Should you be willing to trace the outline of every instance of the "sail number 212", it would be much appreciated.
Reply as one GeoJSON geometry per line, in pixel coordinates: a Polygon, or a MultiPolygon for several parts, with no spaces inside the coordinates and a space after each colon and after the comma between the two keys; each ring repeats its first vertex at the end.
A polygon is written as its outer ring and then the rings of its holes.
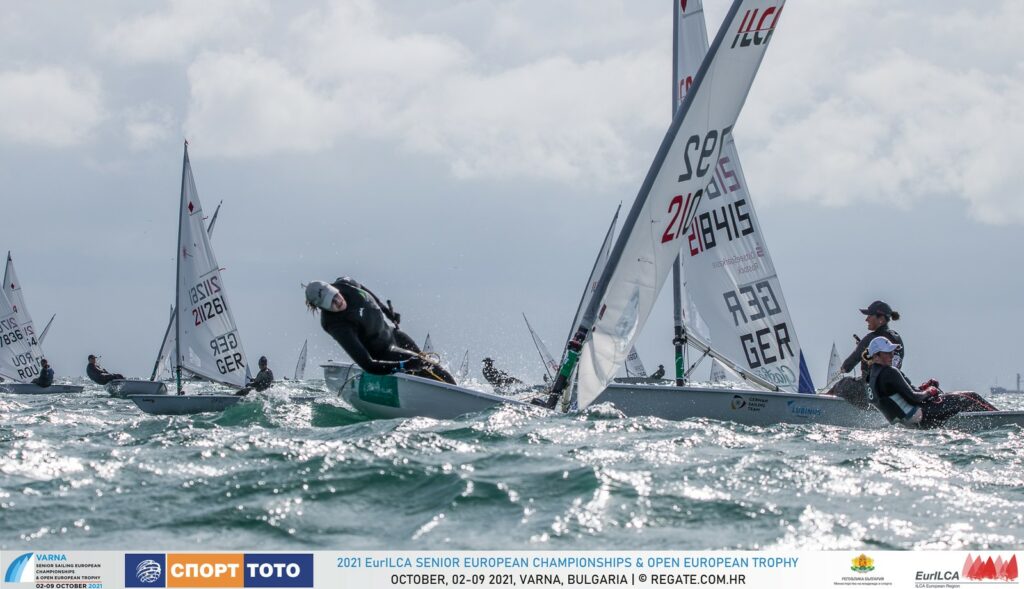
{"type": "MultiPolygon", "coordinates": [[[[731,125],[721,130],[709,130],[706,135],[691,135],[683,146],[683,158],[684,172],[678,176],[678,182],[686,182],[695,177],[699,179],[707,175],[718,158],[719,148],[725,137],[732,129],[731,125]]],[[[684,197],[682,194],[674,196],[669,203],[668,212],[672,217],[663,234],[661,242],[666,243],[679,238],[704,194],[704,186],[696,191],[689,193],[684,197]]]]}

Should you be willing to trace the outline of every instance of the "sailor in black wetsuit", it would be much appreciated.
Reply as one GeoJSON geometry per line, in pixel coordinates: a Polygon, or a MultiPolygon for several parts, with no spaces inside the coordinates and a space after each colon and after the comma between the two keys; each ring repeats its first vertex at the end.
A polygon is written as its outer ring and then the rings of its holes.
{"type": "Polygon", "coordinates": [[[867,387],[868,398],[891,423],[920,428],[930,428],[939,426],[958,413],[965,411],[994,411],[995,407],[975,393],[953,393],[941,395],[935,380],[930,380],[918,387],[913,387],[902,372],[893,366],[894,354],[900,346],[883,337],[875,337],[869,345],[866,356],[871,362],[867,387]]]}
{"type": "Polygon", "coordinates": [[[856,348],[844,362],[841,367],[841,373],[848,373],[860,364],[862,377],[865,382],[868,378],[869,368],[863,357],[871,342],[878,337],[883,337],[901,347],[894,353],[892,365],[898,369],[902,369],[905,352],[902,339],[899,334],[889,327],[889,321],[894,320],[899,320],[900,314],[892,309],[888,304],[882,301],[874,301],[865,309],[859,309],[864,316],[870,333],[859,339],[856,348]]]}
{"type": "Polygon", "coordinates": [[[664,365],[659,364],[658,368],[649,378],[652,380],[661,380],[665,375],[665,370],[664,365]]]}
{"type": "Polygon", "coordinates": [[[263,391],[269,388],[273,383],[274,377],[273,373],[268,366],[268,361],[265,356],[261,356],[258,361],[259,371],[254,379],[252,379],[245,388],[241,389],[234,394],[237,396],[245,396],[252,390],[263,391]]]}
{"type": "Polygon", "coordinates": [[[54,376],[54,371],[49,365],[47,359],[41,359],[41,371],[39,376],[31,381],[31,383],[44,388],[51,386],[53,384],[54,376]]]}
{"type": "Polygon", "coordinates": [[[374,293],[351,278],[343,277],[330,284],[320,281],[310,282],[306,289],[307,305],[314,310],[321,310],[321,327],[341,345],[349,356],[367,373],[381,375],[403,372],[435,378],[455,385],[455,380],[444,368],[425,357],[411,337],[398,328],[401,316],[388,305],[384,305],[374,293]]]}
{"type": "Polygon", "coordinates": [[[120,379],[124,379],[124,375],[110,373],[98,365],[98,357],[90,354],[88,357],[88,363],[86,371],[89,378],[94,382],[101,385],[105,385],[114,380],[120,379]]]}
{"type": "Polygon", "coordinates": [[[482,374],[487,382],[493,386],[497,392],[507,392],[510,387],[517,385],[523,385],[522,381],[512,376],[506,372],[495,367],[492,358],[488,357],[483,359],[482,374]]]}

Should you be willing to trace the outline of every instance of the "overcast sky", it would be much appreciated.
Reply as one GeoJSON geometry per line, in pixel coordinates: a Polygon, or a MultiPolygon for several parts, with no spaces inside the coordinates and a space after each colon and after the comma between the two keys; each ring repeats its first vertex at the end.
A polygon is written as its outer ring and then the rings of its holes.
{"type": "MultiPolygon", "coordinates": [[[[542,370],[519,314],[526,313],[556,356],[564,341],[584,282],[616,204],[631,204],[668,125],[671,103],[671,5],[669,0],[219,2],[215,1],[106,2],[4,2],[0,14],[0,178],[3,187],[1,248],[12,250],[30,310],[40,328],[52,312],[59,315],[44,348],[59,376],[83,376],[87,353],[100,353],[107,368],[148,377],[173,297],[182,140],[187,137],[197,186],[206,211],[225,201],[213,242],[246,350],[252,360],[264,353],[279,376],[290,375],[304,338],[310,338],[310,364],[341,355],[304,307],[300,283],[348,274],[395,303],[407,331],[458,358],[469,348],[475,369],[485,354],[521,376],[537,379],[542,370]]],[[[948,388],[986,388],[1024,370],[1022,304],[1024,94],[1023,3],[1018,0],[962,2],[931,0],[790,0],[734,132],[748,183],[814,379],[821,385],[833,340],[845,354],[865,325],[856,308],[882,297],[905,316],[895,326],[908,346],[906,370],[913,378],[937,377],[948,388]]],[[[649,369],[671,361],[671,291],[667,287],[637,347],[649,369]]],[[[726,0],[704,0],[712,35],[728,9],[726,0]]]]}

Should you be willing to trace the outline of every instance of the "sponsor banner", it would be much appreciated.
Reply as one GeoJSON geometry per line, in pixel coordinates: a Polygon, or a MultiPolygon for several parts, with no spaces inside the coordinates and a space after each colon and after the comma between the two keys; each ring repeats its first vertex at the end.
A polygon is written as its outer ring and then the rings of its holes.
{"type": "Polygon", "coordinates": [[[1020,587],[1019,554],[1013,550],[951,551],[667,551],[454,551],[434,552],[349,550],[300,553],[254,552],[250,553],[98,552],[37,552],[5,551],[0,554],[3,575],[0,589],[92,589],[154,587],[275,587],[383,589],[401,587],[504,587],[530,588],[580,586],[590,589],[627,586],[645,588],[680,586],[785,587],[789,589],[853,588],[976,589],[980,587],[1020,587]]]}

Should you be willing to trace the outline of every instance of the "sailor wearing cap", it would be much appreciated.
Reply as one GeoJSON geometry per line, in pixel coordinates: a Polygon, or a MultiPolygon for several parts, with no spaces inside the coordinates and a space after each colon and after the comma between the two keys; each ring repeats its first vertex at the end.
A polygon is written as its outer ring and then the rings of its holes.
{"type": "Polygon", "coordinates": [[[916,388],[912,386],[905,375],[893,366],[893,360],[900,346],[884,337],[876,337],[869,344],[865,354],[870,363],[867,391],[869,399],[891,423],[922,428],[937,427],[958,413],[965,411],[995,411],[995,407],[975,392],[964,392],[941,394],[936,380],[930,380],[916,388]]]}
{"type": "Polygon", "coordinates": [[[88,357],[88,364],[86,370],[87,376],[94,382],[101,385],[107,385],[111,380],[124,379],[124,376],[120,374],[113,374],[101,367],[98,363],[98,356],[91,354],[88,357]]]}
{"type": "Polygon", "coordinates": [[[864,354],[871,342],[878,337],[883,337],[893,343],[897,344],[901,347],[894,353],[893,366],[899,369],[903,366],[905,355],[902,337],[888,326],[891,321],[899,320],[900,316],[899,312],[895,311],[886,303],[877,299],[866,308],[859,311],[864,315],[870,333],[858,339],[858,344],[855,349],[843,363],[840,370],[844,373],[850,372],[860,362],[863,379],[867,380],[869,368],[867,363],[863,359],[864,354]]]}

